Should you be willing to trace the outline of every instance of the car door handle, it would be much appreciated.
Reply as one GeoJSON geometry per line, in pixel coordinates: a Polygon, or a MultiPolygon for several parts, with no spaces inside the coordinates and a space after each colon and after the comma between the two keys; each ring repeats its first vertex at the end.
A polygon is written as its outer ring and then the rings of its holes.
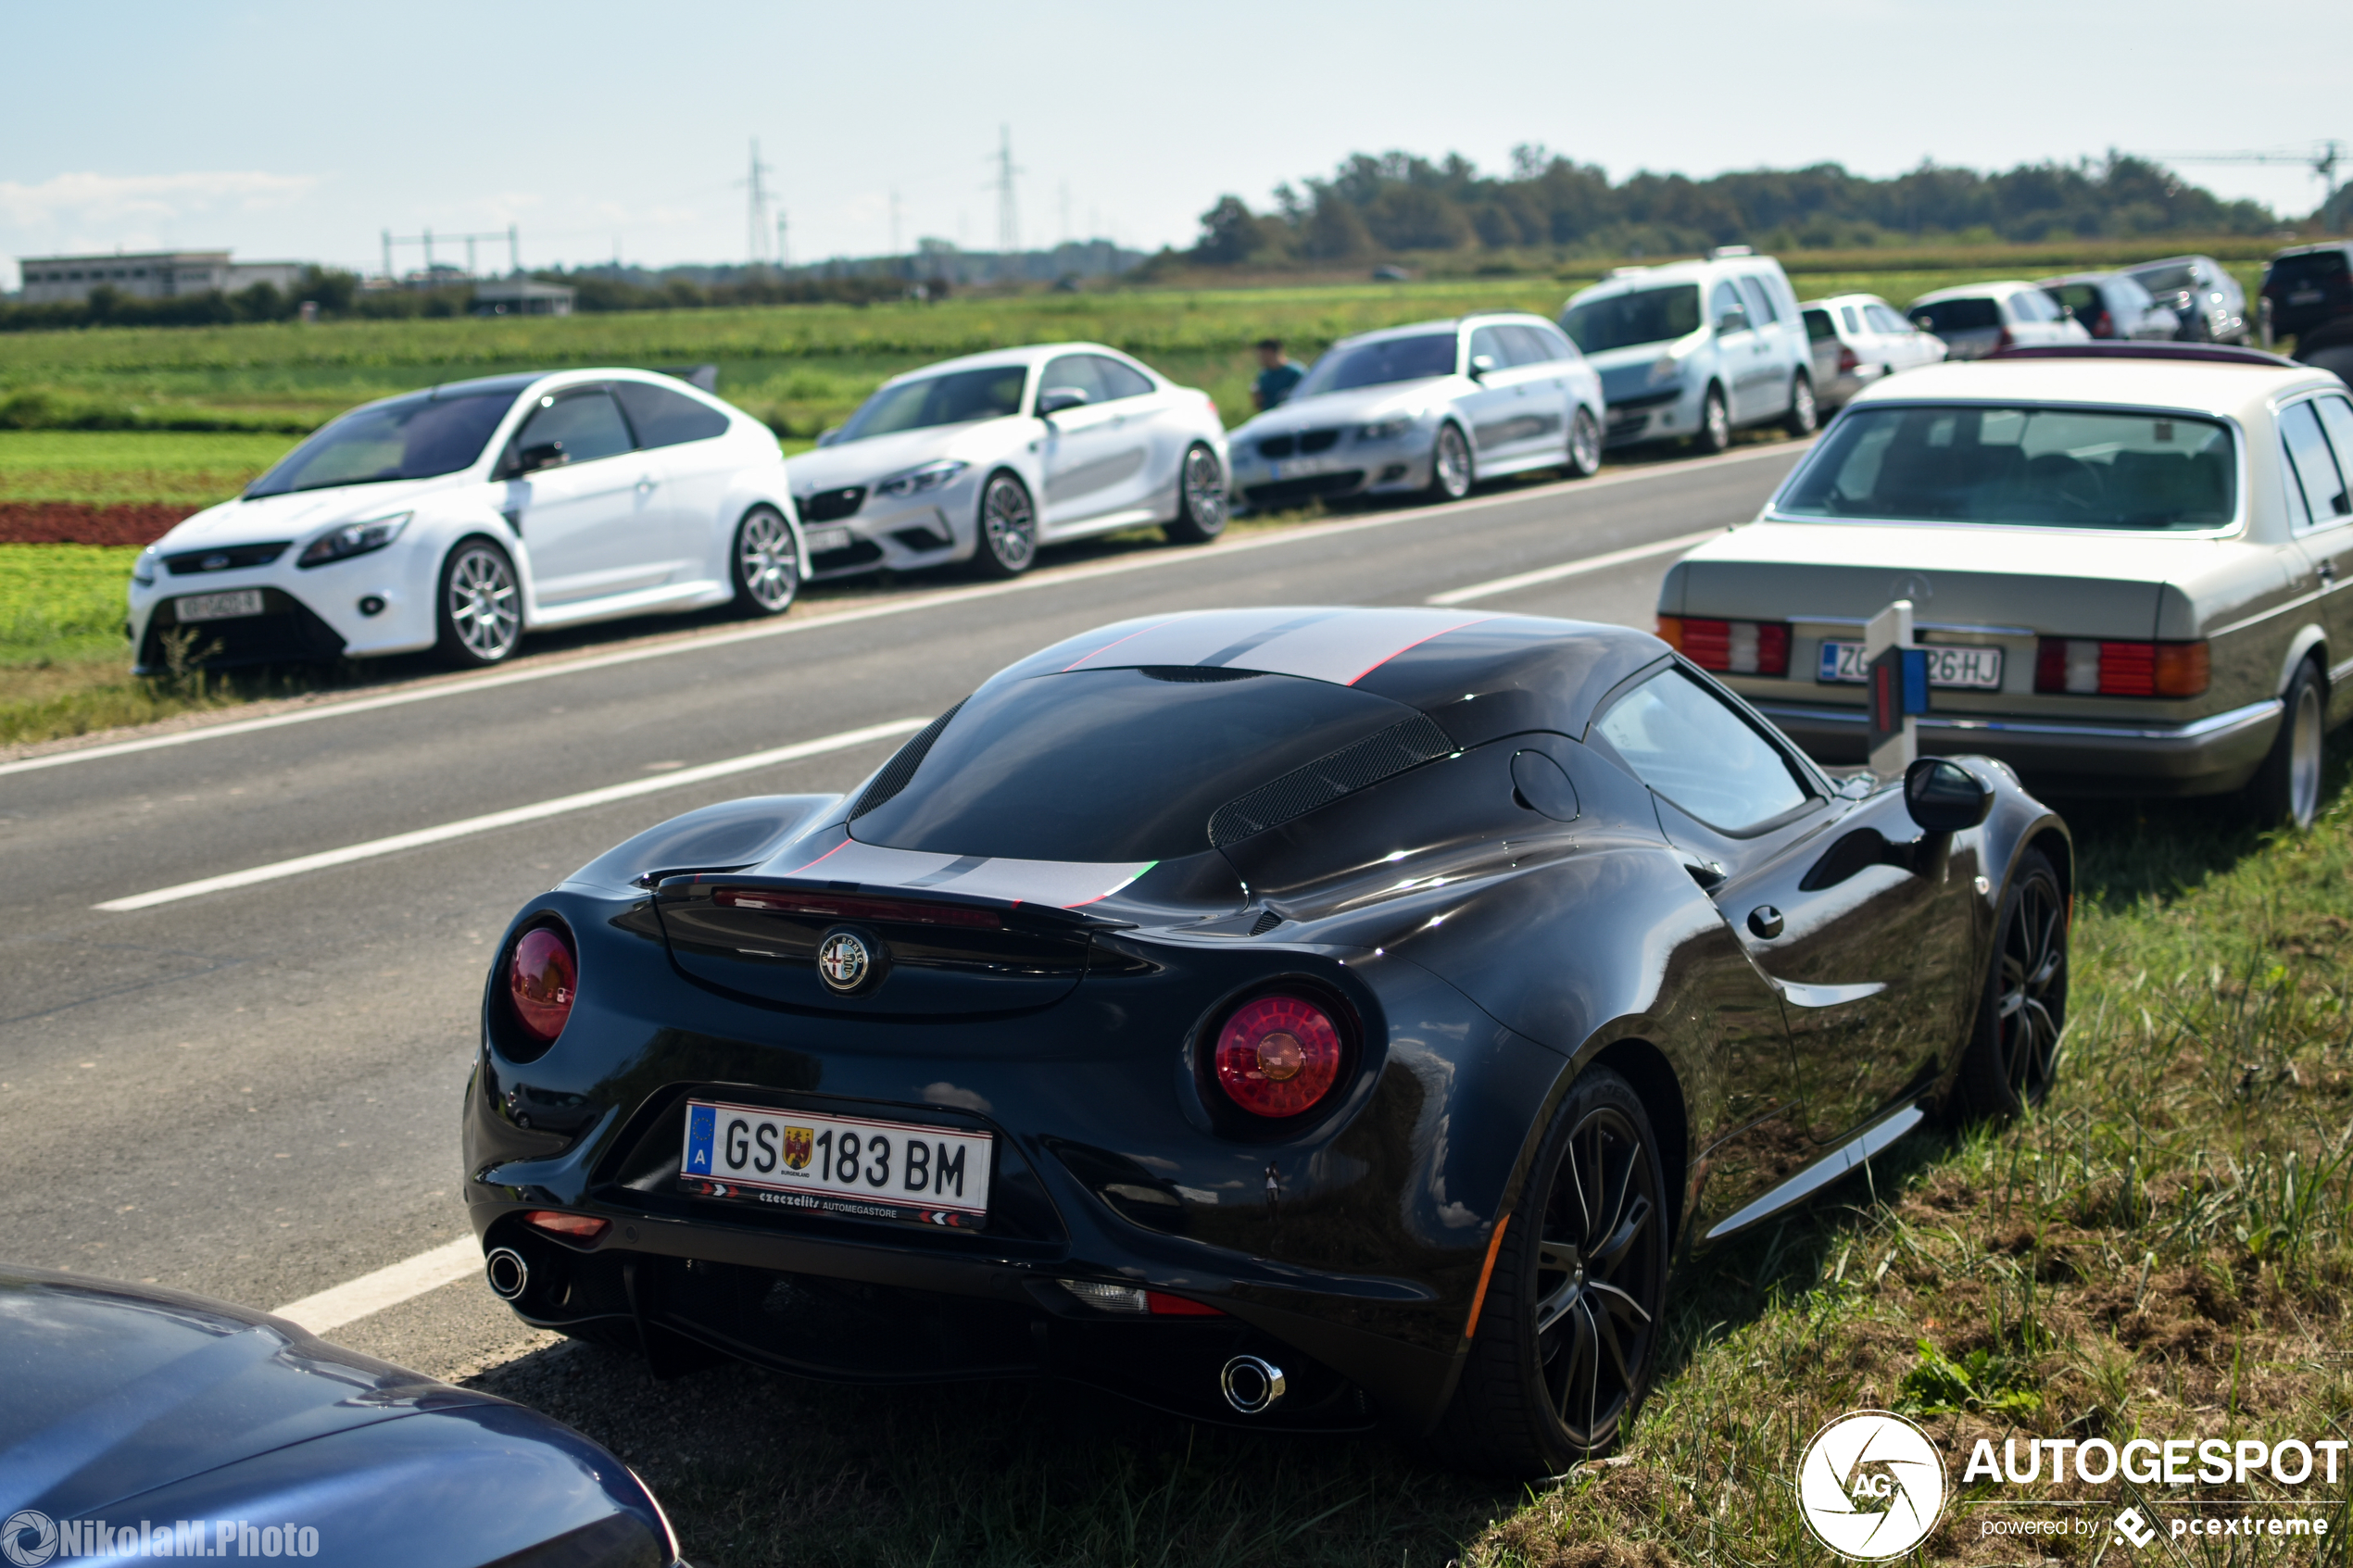
{"type": "Polygon", "coordinates": [[[641,476],[636,482],[635,488],[641,493],[648,492],[657,487],[659,481],[651,476],[641,476]]]}
{"type": "Polygon", "coordinates": [[[2319,562],[2317,569],[2318,575],[2324,583],[2334,583],[2337,576],[2337,572],[2333,561],[2325,558],[2319,562]]]}
{"type": "Polygon", "coordinates": [[[1727,881],[1728,872],[1720,863],[1686,860],[1683,867],[1704,891],[1711,892],[1727,881]]]}

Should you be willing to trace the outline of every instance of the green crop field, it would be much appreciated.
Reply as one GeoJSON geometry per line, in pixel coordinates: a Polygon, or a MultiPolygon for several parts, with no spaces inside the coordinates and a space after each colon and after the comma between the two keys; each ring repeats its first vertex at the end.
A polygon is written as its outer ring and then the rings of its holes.
{"type": "Polygon", "coordinates": [[[283,454],[296,437],[265,433],[101,432],[0,430],[0,502],[164,503],[201,507],[233,495],[283,454]]]}
{"type": "MultiPolygon", "coordinates": [[[[1348,333],[1474,309],[1516,308],[1555,314],[1569,293],[1599,275],[1592,270],[1395,283],[1365,282],[964,296],[931,304],[827,305],[582,315],[553,319],[457,319],[98,330],[0,335],[0,428],[219,427],[302,431],[365,400],[444,381],[539,367],[718,365],[722,395],[802,441],[846,416],[886,376],[948,357],[1036,342],[1093,339],[1123,348],[1215,397],[1229,426],[1248,418],[1252,342],[1279,335],[1302,360],[1348,333]]],[[[2000,252],[1974,264],[1957,255],[1890,253],[1881,260],[1858,252],[1828,258],[1843,270],[1795,274],[1801,296],[1862,290],[1901,304],[1932,287],[2059,268],[2058,257],[2000,252]]],[[[2260,264],[2240,261],[2233,269],[2252,282],[2260,264]]]]}

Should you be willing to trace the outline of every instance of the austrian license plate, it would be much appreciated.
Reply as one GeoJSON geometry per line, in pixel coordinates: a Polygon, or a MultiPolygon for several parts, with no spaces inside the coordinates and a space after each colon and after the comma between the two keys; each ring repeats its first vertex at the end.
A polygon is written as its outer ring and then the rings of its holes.
{"type": "Polygon", "coordinates": [[[257,588],[179,597],[175,603],[175,615],[180,623],[202,622],[260,615],[263,611],[263,593],[257,588]]]}
{"type": "MultiPolygon", "coordinates": [[[[2003,651],[2000,647],[1944,646],[1925,648],[1931,687],[1999,690],[2002,683],[2003,651]]],[[[1869,678],[1861,643],[1826,641],[1821,645],[1818,682],[1826,683],[1862,684],[1869,678]]]]}
{"type": "Polygon", "coordinates": [[[689,1100],[679,1179],[684,1188],[699,1196],[749,1200],[812,1210],[975,1229],[986,1221],[993,1142],[988,1135],[859,1117],[778,1110],[730,1103],[689,1100]]]}
{"type": "Polygon", "coordinates": [[[853,539],[850,531],[845,527],[821,527],[806,530],[807,546],[813,554],[848,547],[853,539]]]}

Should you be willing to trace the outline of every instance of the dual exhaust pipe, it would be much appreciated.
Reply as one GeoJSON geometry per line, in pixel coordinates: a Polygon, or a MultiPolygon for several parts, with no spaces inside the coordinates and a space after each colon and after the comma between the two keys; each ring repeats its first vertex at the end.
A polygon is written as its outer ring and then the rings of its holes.
{"type": "MultiPolygon", "coordinates": [[[[1270,1412],[1281,1403],[1288,1390],[1286,1375],[1278,1366],[1260,1356],[1247,1354],[1233,1356],[1220,1370],[1219,1389],[1229,1407],[1241,1415],[1253,1416],[1270,1412]]],[[[530,1272],[527,1261],[515,1248],[501,1246],[486,1253],[485,1278],[491,1292],[510,1303],[520,1298],[529,1288],[530,1272]]]]}

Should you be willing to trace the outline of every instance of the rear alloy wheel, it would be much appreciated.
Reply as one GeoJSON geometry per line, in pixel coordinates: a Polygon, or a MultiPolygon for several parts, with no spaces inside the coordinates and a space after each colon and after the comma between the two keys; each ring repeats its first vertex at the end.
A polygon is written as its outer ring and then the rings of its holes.
{"type": "Polygon", "coordinates": [[[783,516],[773,508],[762,506],[752,508],[739,522],[730,559],[736,608],[740,614],[756,618],[786,613],[795,600],[800,580],[799,552],[792,533],[783,516]]]}
{"type": "Polygon", "coordinates": [[[480,668],[501,663],[512,654],[521,635],[520,593],[514,567],[503,548],[478,536],[462,542],[444,562],[437,598],[438,638],[435,652],[444,661],[463,668],[480,668]]]}
{"type": "Polygon", "coordinates": [[[1459,426],[1450,420],[1440,425],[1433,445],[1429,491],[1431,499],[1441,502],[1459,500],[1468,494],[1475,481],[1473,462],[1467,441],[1459,426]]]}
{"type": "Polygon", "coordinates": [[[1793,379],[1790,405],[1783,427],[1792,437],[1804,438],[1816,433],[1819,421],[1818,405],[1809,377],[1800,370],[1793,379]]]}
{"type": "Polygon", "coordinates": [[[1656,1139],[1642,1102],[1624,1078],[1604,1066],[1580,1074],[1556,1114],[1497,1253],[1465,1371],[1440,1433],[1449,1461],[1481,1471],[1521,1478],[1555,1474],[1619,1443],[1645,1392],[1655,1367],[1670,1242],[1664,1175],[1656,1139]]]}
{"type": "Polygon", "coordinates": [[[1572,416],[1568,433],[1567,454],[1565,470],[1567,477],[1575,479],[1587,478],[1597,472],[1602,461],[1603,437],[1599,422],[1591,410],[1580,405],[1572,416]]]}
{"type": "Polygon", "coordinates": [[[1196,444],[1188,448],[1180,467],[1177,512],[1174,520],[1163,525],[1164,534],[1170,543],[1188,545],[1206,544],[1223,533],[1227,519],[1225,470],[1214,452],[1205,445],[1196,444]]]}
{"type": "Polygon", "coordinates": [[[1028,491],[1016,476],[1001,471],[992,476],[983,490],[979,511],[979,536],[973,558],[974,569],[982,576],[1012,579],[1026,571],[1034,562],[1038,546],[1037,514],[1028,491]]]}
{"type": "Polygon", "coordinates": [[[2310,826],[2320,807],[2325,707],[2320,674],[2312,661],[2301,663],[2286,692],[2281,726],[2271,751],[2246,789],[2246,804],[2259,827],[2286,827],[2299,832],[2310,826]]]}
{"type": "Polygon", "coordinates": [[[1711,455],[1720,454],[1730,447],[1731,436],[1731,427],[1725,395],[1720,386],[1709,385],[1705,394],[1694,444],[1703,454],[1711,455]]]}
{"type": "Polygon", "coordinates": [[[2059,1043],[2065,1027],[2069,980],[2069,910],[2054,868],[2041,851],[2030,849],[2022,855],[2003,904],[1987,978],[1973,1032],[1966,1046],[1957,1085],[1960,1109],[1968,1117],[2004,1119],[2044,1100],[2055,1077],[2059,1043]]]}

